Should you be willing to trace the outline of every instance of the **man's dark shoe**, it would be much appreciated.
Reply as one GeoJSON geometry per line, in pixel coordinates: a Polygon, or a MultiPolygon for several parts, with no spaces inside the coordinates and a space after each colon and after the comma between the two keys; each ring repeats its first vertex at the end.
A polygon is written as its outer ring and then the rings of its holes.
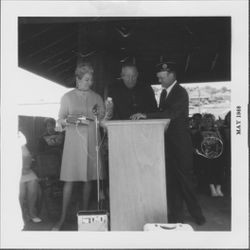
{"type": "Polygon", "coordinates": [[[195,220],[196,224],[200,226],[206,223],[206,220],[204,216],[199,216],[201,217],[195,217],[195,220]]]}

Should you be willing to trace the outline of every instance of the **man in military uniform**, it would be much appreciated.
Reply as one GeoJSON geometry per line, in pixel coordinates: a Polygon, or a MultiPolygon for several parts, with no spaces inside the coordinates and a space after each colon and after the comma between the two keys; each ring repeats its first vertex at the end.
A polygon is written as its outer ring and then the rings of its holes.
{"type": "Polygon", "coordinates": [[[159,108],[157,112],[142,114],[136,114],[131,118],[136,119],[146,118],[153,119],[169,118],[171,121],[165,136],[166,164],[167,188],[168,201],[169,219],[169,223],[182,223],[184,215],[183,201],[185,201],[190,214],[191,214],[197,224],[201,225],[205,223],[205,219],[197,200],[193,184],[193,166],[192,143],[189,131],[188,117],[189,109],[189,101],[187,91],[177,83],[177,63],[169,62],[157,64],[157,77],[163,88],[160,98],[159,108]]]}

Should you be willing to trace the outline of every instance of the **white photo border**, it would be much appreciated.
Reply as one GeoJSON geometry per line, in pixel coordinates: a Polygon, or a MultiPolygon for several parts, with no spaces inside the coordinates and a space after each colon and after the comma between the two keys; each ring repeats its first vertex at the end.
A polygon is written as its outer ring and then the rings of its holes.
{"type": "Polygon", "coordinates": [[[249,240],[249,217],[248,150],[248,56],[248,1],[243,0],[221,1],[191,1],[184,1],[2,1],[1,26],[1,96],[2,103],[1,117],[1,248],[248,248],[249,240]],[[53,17],[84,16],[163,16],[183,17],[208,16],[232,16],[231,86],[232,90],[231,98],[232,126],[232,222],[232,230],[228,232],[118,232],[50,232],[46,231],[32,232],[22,232],[19,227],[18,221],[20,217],[18,200],[18,186],[20,170],[18,170],[18,161],[15,156],[17,151],[16,139],[17,121],[17,109],[16,98],[20,93],[17,86],[20,81],[20,74],[18,66],[18,20],[21,16],[26,17],[49,16],[53,17]],[[241,116],[237,118],[237,109],[241,109],[241,116]],[[237,130],[236,125],[240,125],[237,130]],[[241,133],[237,132],[239,128],[241,133]]]}

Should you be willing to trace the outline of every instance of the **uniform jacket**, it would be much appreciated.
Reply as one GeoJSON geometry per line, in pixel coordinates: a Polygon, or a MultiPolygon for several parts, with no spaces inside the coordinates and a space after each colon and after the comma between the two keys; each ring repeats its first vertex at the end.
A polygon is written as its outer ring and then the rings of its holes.
{"type": "Polygon", "coordinates": [[[177,83],[173,88],[165,100],[162,111],[147,114],[147,118],[152,119],[163,119],[170,118],[171,120],[165,136],[165,143],[167,154],[171,157],[176,158],[179,163],[178,165],[184,168],[192,168],[192,151],[193,153],[192,143],[189,131],[188,121],[189,105],[189,100],[187,92],[184,88],[177,83]]]}

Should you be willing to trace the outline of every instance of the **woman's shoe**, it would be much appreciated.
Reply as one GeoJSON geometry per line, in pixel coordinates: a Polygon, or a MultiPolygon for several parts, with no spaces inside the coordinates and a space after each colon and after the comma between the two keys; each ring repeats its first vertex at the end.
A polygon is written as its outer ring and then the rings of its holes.
{"type": "Polygon", "coordinates": [[[60,231],[62,227],[63,224],[59,222],[60,223],[56,223],[52,228],[51,231],[60,231]]]}
{"type": "Polygon", "coordinates": [[[218,197],[220,195],[216,192],[212,192],[211,195],[213,197],[218,197]]]}
{"type": "Polygon", "coordinates": [[[221,190],[221,185],[217,185],[216,187],[216,191],[218,195],[219,196],[223,197],[224,195],[221,190]]]}
{"type": "Polygon", "coordinates": [[[196,224],[200,226],[206,223],[206,220],[204,216],[202,215],[203,216],[195,217],[195,220],[196,224]]]}
{"type": "Polygon", "coordinates": [[[213,197],[218,197],[219,195],[216,190],[214,184],[211,184],[209,185],[210,189],[212,198],[213,197]]]}
{"type": "Polygon", "coordinates": [[[32,222],[36,223],[40,223],[42,220],[38,217],[34,217],[30,219],[32,220],[32,222]]]}
{"type": "Polygon", "coordinates": [[[224,195],[221,191],[220,193],[219,191],[218,196],[223,197],[224,197],[224,195]]]}

